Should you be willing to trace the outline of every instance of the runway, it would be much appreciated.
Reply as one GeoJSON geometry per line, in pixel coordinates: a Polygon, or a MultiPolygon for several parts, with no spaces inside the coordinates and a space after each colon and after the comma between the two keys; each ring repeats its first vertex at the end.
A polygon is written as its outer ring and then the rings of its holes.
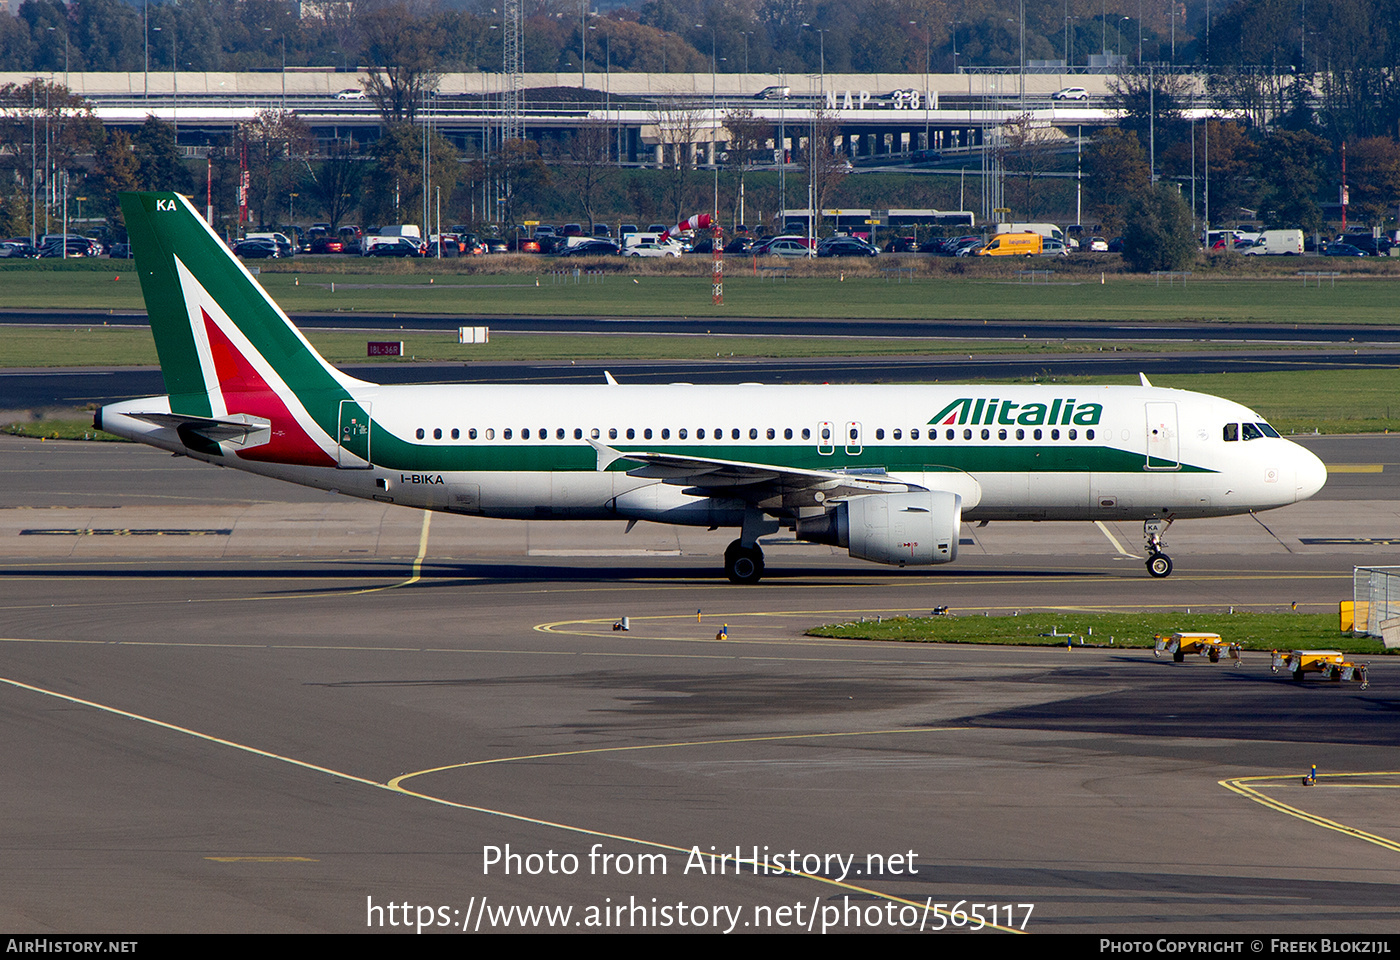
{"type": "Polygon", "coordinates": [[[1290,682],[1256,654],[1241,667],[1162,661],[1141,650],[966,647],[820,640],[803,635],[815,623],[949,607],[959,617],[1054,609],[1146,609],[1224,608],[1330,610],[1350,595],[1352,565],[1392,562],[1400,537],[1392,480],[1400,460],[1394,436],[1308,440],[1336,472],[1319,499],[1253,517],[1176,523],[1168,536],[1177,571],[1165,582],[1146,577],[1135,525],[1038,523],[965,527],[958,563],[925,571],[890,570],[781,536],[765,539],[769,576],[756,587],[731,586],[718,571],[729,533],[643,525],[492,522],[347,500],[121,444],[60,444],[0,438],[3,653],[0,692],[7,755],[0,925],[14,933],[211,931],[384,932],[470,930],[784,931],[951,930],[1106,933],[1392,933],[1400,920],[1400,812],[1390,798],[1400,782],[1400,674],[1385,656],[1371,656],[1371,686],[1290,682]],[[1314,789],[1298,782],[1312,762],[1324,776],[1314,789]]]}

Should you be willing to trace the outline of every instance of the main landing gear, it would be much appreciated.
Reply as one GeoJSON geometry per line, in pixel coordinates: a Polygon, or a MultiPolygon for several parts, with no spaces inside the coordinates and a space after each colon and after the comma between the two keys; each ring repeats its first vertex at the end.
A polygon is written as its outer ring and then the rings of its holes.
{"type": "Polygon", "coordinates": [[[1164,551],[1163,536],[1173,520],[1150,519],[1144,522],[1144,537],[1148,556],[1145,564],[1149,573],[1153,578],[1165,578],[1171,574],[1173,567],[1172,560],[1164,551]]]}
{"type": "Polygon", "coordinates": [[[745,547],[740,540],[735,540],[727,548],[724,555],[725,573],[730,581],[737,584],[750,584],[758,582],[764,571],[764,560],[761,548],[756,544],[751,547],[745,547]]]}

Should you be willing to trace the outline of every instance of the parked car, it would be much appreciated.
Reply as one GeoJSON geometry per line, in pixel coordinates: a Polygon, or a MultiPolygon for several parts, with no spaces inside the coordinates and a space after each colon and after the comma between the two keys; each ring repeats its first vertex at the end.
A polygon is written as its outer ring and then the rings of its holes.
{"type": "Polygon", "coordinates": [[[1051,94],[1051,99],[1057,101],[1087,101],[1090,97],[1088,92],[1085,88],[1077,86],[1072,86],[1063,88],[1051,94]]]}
{"type": "Polygon", "coordinates": [[[589,238],[570,247],[559,248],[557,255],[562,256],[584,256],[617,255],[620,251],[618,244],[611,240],[600,238],[589,238]]]}
{"type": "Polygon", "coordinates": [[[308,247],[308,252],[312,254],[328,254],[344,252],[344,243],[339,237],[332,237],[328,235],[321,235],[313,238],[308,247]]]}
{"type": "Polygon", "coordinates": [[[730,240],[723,248],[723,252],[727,254],[732,254],[741,255],[750,253],[756,242],[750,237],[746,236],[737,236],[730,240]]]}
{"type": "Polygon", "coordinates": [[[378,238],[379,242],[375,243],[365,255],[380,257],[414,258],[422,256],[423,249],[420,245],[420,241],[409,237],[394,237],[390,238],[378,238]]]}
{"type": "Polygon", "coordinates": [[[755,99],[766,100],[775,100],[786,99],[790,97],[791,91],[790,86],[777,85],[764,88],[755,95],[755,99]]]}
{"type": "Polygon", "coordinates": [[[1362,257],[1367,256],[1366,252],[1351,244],[1343,242],[1333,242],[1326,245],[1322,252],[1322,256],[1335,257],[1362,257]]]}
{"type": "Polygon", "coordinates": [[[854,237],[830,237],[819,244],[816,252],[818,257],[873,257],[879,254],[879,249],[867,242],[854,237]]]}
{"type": "Polygon", "coordinates": [[[35,258],[39,257],[39,251],[29,238],[11,238],[3,243],[3,250],[0,250],[0,257],[13,258],[35,258]]]}
{"type": "Polygon", "coordinates": [[[43,238],[38,250],[38,256],[42,258],[61,258],[65,256],[69,258],[80,258],[96,256],[91,242],[86,238],[69,235],[65,239],[64,235],[50,235],[43,238]]]}
{"type": "Polygon", "coordinates": [[[264,238],[256,238],[242,240],[233,246],[232,252],[241,259],[279,258],[281,254],[277,242],[264,238]]]}
{"type": "Polygon", "coordinates": [[[680,245],[669,241],[665,243],[654,241],[647,241],[627,246],[622,252],[624,256],[632,257],[661,258],[667,257],[678,258],[682,256],[680,245]]]}
{"type": "Polygon", "coordinates": [[[886,244],[884,250],[888,253],[907,253],[918,252],[919,246],[915,237],[910,236],[908,237],[898,237],[891,240],[886,244]]]}
{"type": "Polygon", "coordinates": [[[109,254],[109,258],[114,259],[132,259],[132,252],[131,243],[123,242],[112,245],[109,254]]]}
{"type": "Polygon", "coordinates": [[[783,235],[774,237],[755,247],[753,253],[760,256],[775,256],[789,258],[803,258],[810,257],[813,253],[805,238],[791,235],[783,235]]]}
{"type": "Polygon", "coordinates": [[[1088,250],[1091,252],[1109,252],[1109,243],[1104,237],[1095,237],[1091,237],[1088,243],[1088,250]]]}

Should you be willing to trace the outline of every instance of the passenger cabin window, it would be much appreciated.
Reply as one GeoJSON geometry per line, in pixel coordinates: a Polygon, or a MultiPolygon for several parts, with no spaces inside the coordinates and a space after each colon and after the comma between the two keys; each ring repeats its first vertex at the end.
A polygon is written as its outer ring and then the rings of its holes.
{"type": "Polygon", "coordinates": [[[418,428],[415,434],[416,438],[421,440],[425,438],[425,430],[422,428],[418,428]]]}
{"type": "Polygon", "coordinates": [[[803,428],[801,434],[801,439],[805,441],[810,439],[810,428],[803,428]]]}

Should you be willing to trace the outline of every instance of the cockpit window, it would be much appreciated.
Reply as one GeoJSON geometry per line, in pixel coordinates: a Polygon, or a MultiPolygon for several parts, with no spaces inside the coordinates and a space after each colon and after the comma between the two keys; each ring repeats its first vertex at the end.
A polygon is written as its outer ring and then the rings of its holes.
{"type": "Polygon", "coordinates": [[[1246,441],[1262,438],[1264,435],[1257,425],[1250,423],[1242,423],[1243,439],[1246,441]]]}
{"type": "Polygon", "coordinates": [[[1266,437],[1279,438],[1280,436],[1276,430],[1266,423],[1256,424],[1266,437]]]}
{"type": "Polygon", "coordinates": [[[1238,429],[1238,424],[1232,423],[1226,423],[1223,429],[1223,439],[1228,442],[1233,442],[1239,440],[1238,429]]]}

